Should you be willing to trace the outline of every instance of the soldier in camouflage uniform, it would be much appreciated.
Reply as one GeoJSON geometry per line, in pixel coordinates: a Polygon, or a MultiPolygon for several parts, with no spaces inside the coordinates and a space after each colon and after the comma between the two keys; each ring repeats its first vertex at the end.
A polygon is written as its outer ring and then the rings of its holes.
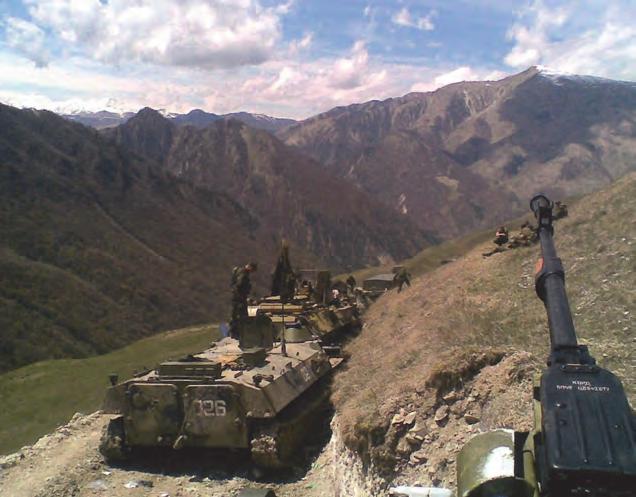
{"type": "Polygon", "coordinates": [[[533,243],[537,241],[536,231],[527,220],[520,226],[520,231],[512,236],[508,244],[508,248],[512,249],[524,246],[524,247],[529,246],[533,243]]]}
{"type": "Polygon", "coordinates": [[[355,278],[353,275],[349,275],[347,279],[346,278],[347,291],[349,292],[347,292],[349,296],[353,296],[355,292],[355,290],[357,283],[355,278]]]}
{"type": "Polygon", "coordinates": [[[507,248],[503,246],[509,241],[509,234],[507,228],[504,226],[500,226],[497,230],[493,242],[496,246],[493,250],[488,252],[482,253],[482,257],[489,257],[497,253],[504,252],[507,248]]]}
{"type": "Polygon", "coordinates": [[[557,220],[568,216],[568,209],[566,204],[565,204],[560,201],[555,201],[554,206],[553,212],[553,216],[554,220],[557,220]]]}
{"type": "Polygon", "coordinates": [[[410,287],[411,286],[410,281],[411,276],[405,267],[401,267],[394,276],[393,280],[394,284],[398,286],[398,293],[400,293],[404,284],[410,287]]]}
{"type": "Polygon", "coordinates": [[[496,231],[495,238],[493,241],[497,246],[502,246],[507,243],[509,238],[509,234],[507,228],[504,226],[502,226],[496,231]]]}
{"type": "Polygon", "coordinates": [[[292,268],[289,256],[289,246],[286,240],[283,240],[281,247],[281,251],[275,268],[272,274],[272,278],[271,295],[281,297],[281,301],[286,302],[290,301],[294,297],[296,290],[296,276],[292,268]]]}
{"type": "Polygon", "coordinates": [[[232,289],[232,312],[230,324],[230,336],[237,339],[239,338],[239,323],[248,316],[247,301],[251,288],[250,274],[257,270],[257,264],[253,261],[242,267],[236,267],[233,269],[231,285],[232,289]]]}

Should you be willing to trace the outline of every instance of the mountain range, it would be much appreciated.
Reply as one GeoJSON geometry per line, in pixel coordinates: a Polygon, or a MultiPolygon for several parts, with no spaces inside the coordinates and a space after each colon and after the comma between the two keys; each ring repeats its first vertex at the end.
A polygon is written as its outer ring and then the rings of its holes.
{"type": "Polygon", "coordinates": [[[286,128],[277,134],[282,140],[323,164],[328,171],[353,183],[395,209],[408,214],[422,227],[445,239],[506,219],[526,208],[527,199],[540,189],[557,198],[583,193],[607,184],[636,166],[636,83],[551,73],[536,67],[499,81],[456,83],[428,93],[412,93],[403,97],[336,108],[286,128]]]}
{"type": "Polygon", "coordinates": [[[256,276],[256,293],[266,293],[269,269],[274,264],[282,237],[290,240],[293,263],[301,267],[327,267],[337,270],[407,257],[428,243],[425,233],[407,218],[385,207],[360,190],[321,171],[317,164],[286,146],[269,133],[233,120],[221,120],[206,128],[182,127],[147,108],[111,132],[99,132],[46,111],[20,110],[0,104],[0,274],[0,321],[3,331],[0,347],[0,371],[41,359],[101,353],[160,330],[223,319],[229,307],[229,280],[232,267],[254,259],[262,264],[256,276]]]}
{"type": "Polygon", "coordinates": [[[225,317],[230,268],[256,258],[262,268],[256,276],[257,293],[266,293],[269,267],[274,262],[281,238],[289,239],[295,265],[313,265],[340,271],[405,259],[430,243],[499,223],[525,210],[528,197],[541,189],[557,199],[597,189],[633,169],[636,162],[636,84],[588,77],[560,75],[533,68],[500,81],[456,83],[430,93],[413,93],[397,98],[339,107],[305,120],[292,123],[243,113],[223,117],[197,110],[178,117],[147,108],[120,121],[106,112],[94,117],[97,128],[110,119],[110,126],[97,130],[49,112],[0,106],[0,258],[2,281],[0,285],[0,363],[4,370],[41,359],[100,353],[157,331],[225,317]]]}
{"type": "MultiPolygon", "coordinates": [[[[234,119],[242,122],[254,128],[267,130],[273,132],[278,131],[296,122],[292,119],[271,117],[266,115],[243,112],[239,112],[224,114],[209,113],[200,109],[194,109],[185,114],[163,112],[164,117],[179,125],[189,125],[197,127],[205,127],[216,121],[234,119]]],[[[97,129],[103,129],[123,124],[137,113],[131,112],[118,113],[107,111],[90,112],[86,111],[79,111],[74,113],[61,115],[66,118],[97,129]]]]}

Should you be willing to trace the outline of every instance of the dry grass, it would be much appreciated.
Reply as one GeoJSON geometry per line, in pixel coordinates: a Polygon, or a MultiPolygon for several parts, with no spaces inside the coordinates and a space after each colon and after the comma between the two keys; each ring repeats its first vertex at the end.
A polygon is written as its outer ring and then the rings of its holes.
{"type": "MultiPolygon", "coordinates": [[[[399,294],[392,292],[380,298],[367,314],[363,333],[347,347],[351,357],[345,370],[336,376],[334,398],[345,436],[355,443],[356,436],[388,424],[390,417],[399,407],[410,403],[431,403],[421,395],[427,391],[427,383],[442,353],[446,362],[461,360],[457,354],[464,350],[481,351],[494,347],[512,351],[526,351],[543,360],[548,354],[549,338],[544,308],[534,293],[533,269],[540,250],[537,246],[513,250],[484,259],[480,254],[488,249],[488,243],[482,243],[462,258],[415,279],[412,287],[399,294]]],[[[592,353],[602,366],[610,368],[622,379],[632,403],[636,400],[633,325],[633,316],[636,311],[636,174],[631,174],[609,188],[581,199],[570,205],[570,217],[558,222],[555,229],[557,248],[566,268],[567,288],[580,342],[589,344],[592,353]]]]}

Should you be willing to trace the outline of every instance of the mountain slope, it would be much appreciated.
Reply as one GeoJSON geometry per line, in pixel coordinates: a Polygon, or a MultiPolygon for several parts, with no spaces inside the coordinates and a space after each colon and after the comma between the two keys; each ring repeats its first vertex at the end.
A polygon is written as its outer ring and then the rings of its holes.
{"type": "MultiPolygon", "coordinates": [[[[534,292],[534,267],[541,250],[538,245],[507,251],[485,259],[481,254],[493,246],[488,241],[462,257],[414,280],[412,286],[399,294],[391,292],[381,297],[366,314],[364,332],[346,348],[350,357],[346,369],[335,376],[334,399],[344,441],[369,466],[389,480],[453,486],[456,454],[470,435],[497,427],[529,429],[531,425],[531,398],[533,373],[541,368],[549,350],[549,335],[544,307],[534,292]],[[416,414],[409,428],[400,422],[399,411],[416,414]],[[423,440],[405,440],[411,425],[423,440]]],[[[613,371],[621,379],[633,406],[636,401],[633,328],[636,303],[634,299],[636,243],[636,173],[631,173],[604,190],[585,196],[569,206],[570,216],[555,224],[555,242],[566,271],[567,290],[579,341],[587,344],[600,365],[613,371]]]]}
{"type": "MultiPolygon", "coordinates": [[[[229,269],[249,257],[266,262],[275,260],[276,240],[258,240],[254,217],[224,193],[199,190],[162,172],[103,139],[96,131],[65,120],[49,112],[22,110],[0,105],[0,273],[3,277],[0,286],[0,370],[4,370],[41,359],[101,353],[157,331],[220,318],[228,307],[226,297],[229,269]]],[[[297,257],[309,264],[311,259],[297,257]]]]}
{"type": "Polygon", "coordinates": [[[365,190],[375,194],[389,206],[413,216],[420,226],[431,228],[445,238],[493,224],[525,208],[525,198],[540,188],[557,197],[587,192],[610,182],[633,168],[636,161],[636,84],[601,79],[558,75],[532,68],[522,73],[496,82],[469,82],[453,84],[430,93],[412,93],[403,97],[337,108],[282,130],[277,136],[324,164],[329,171],[351,180],[365,190]]]}
{"type": "Polygon", "coordinates": [[[205,128],[178,127],[151,109],[144,109],[134,118],[114,129],[104,130],[104,134],[135,153],[153,158],[163,170],[198,187],[225,193],[247,209],[264,232],[288,238],[298,246],[328,262],[332,268],[345,269],[362,265],[375,264],[383,260],[400,259],[415,252],[426,244],[426,235],[409,218],[393,211],[343,180],[326,173],[318,164],[286,146],[266,131],[254,129],[236,120],[219,121],[205,128]]]}

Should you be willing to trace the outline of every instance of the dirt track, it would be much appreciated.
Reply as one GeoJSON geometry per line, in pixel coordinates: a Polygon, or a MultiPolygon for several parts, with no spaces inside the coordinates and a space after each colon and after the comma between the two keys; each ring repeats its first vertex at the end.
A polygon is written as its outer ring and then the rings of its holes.
{"type": "Polygon", "coordinates": [[[330,446],[325,447],[308,470],[298,470],[288,475],[281,481],[258,481],[250,477],[251,467],[245,462],[235,464],[226,458],[216,464],[205,463],[191,456],[163,459],[151,455],[150,462],[132,469],[113,467],[106,464],[97,449],[102,430],[110,417],[97,413],[85,416],[76,414],[70,422],[42,438],[35,444],[9,456],[0,458],[0,496],[5,497],[86,497],[90,496],[129,497],[147,496],[152,497],[230,497],[237,494],[243,487],[265,487],[274,489],[278,497],[306,496],[311,497],[325,497],[334,495],[332,471],[328,463],[330,446]]]}

